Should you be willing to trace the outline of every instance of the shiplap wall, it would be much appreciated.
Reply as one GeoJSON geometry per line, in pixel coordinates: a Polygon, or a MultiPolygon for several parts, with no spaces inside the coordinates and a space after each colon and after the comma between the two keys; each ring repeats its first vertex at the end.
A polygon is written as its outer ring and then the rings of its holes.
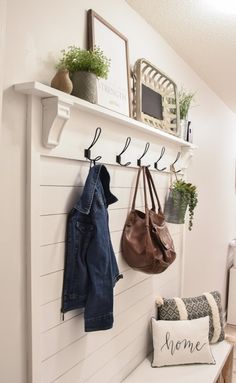
{"type": "MultiPolygon", "coordinates": [[[[118,198],[118,202],[109,207],[109,223],[112,242],[120,270],[124,277],[115,285],[114,313],[115,321],[112,330],[89,333],[84,332],[83,310],[76,310],[66,314],[63,322],[60,313],[64,260],[66,219],[69,211],[80,196],[89,168],[88,162],[83,160],[83,149],[90,144],[97,122],[96,117],[76,112],[65,131],[60,148],[50,151],[41,146],[41,131],[42,115],[41,104],[37,98],[32,98],[29,102],[28,179],[30,227],[28,234],[30,274],[29,285],[31,303],[29,312],[32,325],[31,331],[32,365],[32,383],[47,383],[51,382],[64,383],[78,383],[87,382],[92,383],[121,382],[128,374],[147,354],[151,350],[150,319],[155,313],[155,295],[170,296],[179,294],[181,272],[182,226],[169,225],[177,252],[177,260],[163,274],[152,276],[132,270],[122,258],[120,250],[120,240],[124,223],[131,204],[137,171],[134,167],[125,168],[114,164],[115,155],[121,150],[127,135],[132,135],[133,140],[127,156],[135,163],[135,159],[141,155],[146,142],[151,137],[104,121],[99,121],[103,128],[102,136],[94,149],[99,154],[103,154],[104,159],[111,163],[107,167],[111,177],[111,190],[118,198]]],[[[169,184],[169,173],[161,174],[153,171],[154,179],[163,205],[169,184]]],[[[153,162],[159,155],[161,144],[152,142],[147,160],[153,162]]],[[[165,146],[168,154],[163,165],[174,159],[179,148],[165,146]]],[[[143,208],[141,186],[137,201],[137,207],[143,208]]],[[[152,136],[151,141],[156,141],[152,136]]]]}

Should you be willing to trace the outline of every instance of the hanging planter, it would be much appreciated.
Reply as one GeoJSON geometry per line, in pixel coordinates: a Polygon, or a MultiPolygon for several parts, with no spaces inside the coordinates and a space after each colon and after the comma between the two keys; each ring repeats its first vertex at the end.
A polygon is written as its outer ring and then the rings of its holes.
{"type": "Polygon", "coordinates": [[[171,188],[165,206],[165,210],[164,212],[166,221],[172,223],[179,224],[184,224],[185,214],[188,206],[187,202],[183,201],[182,194],[177,191],[173,191],[171,188]]]}
{"type": "Polygon", "coordinates": [[[185,221],[185,216],[188,207],[189,217],[188,227],[191,231],[193,224],[194,210],[198,202],[197,195],[196,186],[192,185],[191,183],[187,183],[183,180],[177,180],[177,178],[171,187],[165,206],[164,212],[166,221],[170,223],[179,224],[183,224],[185,221]]]}

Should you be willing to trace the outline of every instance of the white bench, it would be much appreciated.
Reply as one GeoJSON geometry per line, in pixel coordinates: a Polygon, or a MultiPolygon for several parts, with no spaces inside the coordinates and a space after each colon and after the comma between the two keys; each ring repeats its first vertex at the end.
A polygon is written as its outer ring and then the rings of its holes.
{"type": "Polygon", "coordinates": [[[195,365],[167,366],[169,367],[153,368],[151,366],[151,355],[142,362],[123,382],[128,383],[231,383],[232,379],[233,350],[233,346],[225,340],[221,342],[210,346],[216,362],[216,365],[207,365],[203,364],[195,365]]]}

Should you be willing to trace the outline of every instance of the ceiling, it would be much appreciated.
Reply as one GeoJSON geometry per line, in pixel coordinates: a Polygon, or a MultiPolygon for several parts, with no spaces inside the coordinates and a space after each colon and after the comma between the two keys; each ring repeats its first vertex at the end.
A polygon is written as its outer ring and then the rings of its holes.
{"type": "Polygon", "coordinates": [[[233,1],[236,9],[236,0],[150,0],[146,1],[140,0],[126,0],[128,4],[138,12],[149,24],[153,26],[174,49],[208,84],[217,95],[236,113],[236,13],[226,9],[223,10],[219,7],[233,1]]]}

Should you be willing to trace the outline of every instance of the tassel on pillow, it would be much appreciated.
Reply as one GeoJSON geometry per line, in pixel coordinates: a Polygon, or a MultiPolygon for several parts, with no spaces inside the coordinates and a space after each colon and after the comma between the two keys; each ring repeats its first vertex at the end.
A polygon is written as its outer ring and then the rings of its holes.
{"type": "Polygon", "coordinates": [[[159,307],[163,305],[164,303],[164,301],[162,297],[160,296],[158,296],[155,301],[156,305],[159,307]]]}

